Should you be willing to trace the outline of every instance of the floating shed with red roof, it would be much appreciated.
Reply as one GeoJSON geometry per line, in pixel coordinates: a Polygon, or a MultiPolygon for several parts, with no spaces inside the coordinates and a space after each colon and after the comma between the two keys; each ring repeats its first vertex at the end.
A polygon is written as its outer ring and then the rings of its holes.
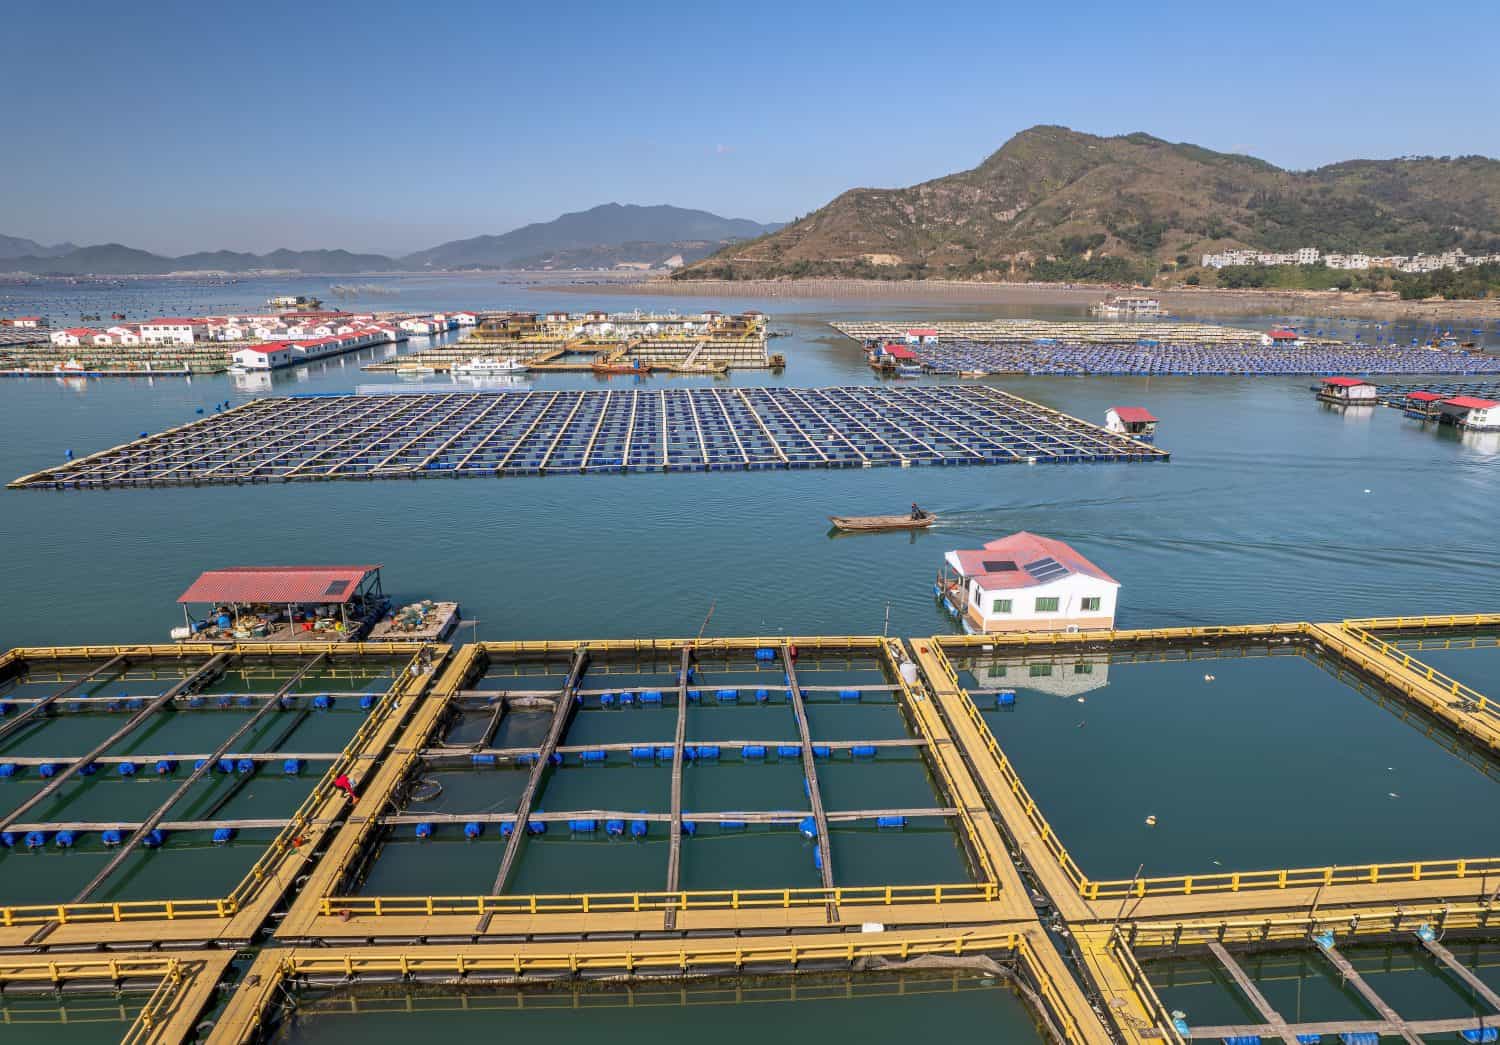
{"type": "Polygon", "coordinates": [[[1456,396],[1442,400],[1437,404],[1441,421],[1464,429],[1482,431],[1500,431],[1500,401],[1470,396],[1456,396]]]}
{"type": "Polygon", "coordinates": [[[1340,405],[1363,405],[1372,406],[1378,404],[1378,390],[1376,386],[1359,378],[1344,376],[1336,376],[1323,378],[1317,395],[1320,400],[1340,405]]]}
{"type": "Polygon", "coordinates": [[[1112,406],[1105,413],[1105,429],[1113,433],[1127,435],[1142,442],[1153,443],[1158,419],[1143,407],[1127,406],[1112,406]]]}

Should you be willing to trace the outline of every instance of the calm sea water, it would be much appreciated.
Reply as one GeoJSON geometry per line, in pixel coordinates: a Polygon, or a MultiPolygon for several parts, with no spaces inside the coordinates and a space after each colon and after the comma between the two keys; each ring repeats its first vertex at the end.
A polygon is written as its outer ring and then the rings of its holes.
{"type": "MultiPolygon", "coordinates": [[[[1159,442],[1175,454],[1171,463],[778,473],[602,476],[76,493],[0,492],[0,546],[7,566],[0,629],[6,644],[161,640],[179,619],[174,600],[200,570],[224,564],[380,562],[396,596],[458,598],[483,639],[779,632],[871,633],[921,635],[950,627],[931,599],[930,582],[944,552],[1025,528],[1069,540],[1122,581],[1122,626],[1338,618],[1356,614],[1470,611],[1492,607],[1500,560],[1493,541],[1500,439],[1435,433],[1386,410],[1341,415],[1314,403],[1307,379],[1022,378],[996,384],[1096,422],[1113,403],[1144,404],[1162,419],[1159,442]],[[914,500],[940,513],[942,522],[927,534],[829,537],[826,515],[901,511],[914,500]]],[[[216,403],[264,393],[221,378],[62,382],[53,378],[0,382],[0,477],[12,477],[184,421],[216,403]]],[[[864,303],[606,297],[604,307],[763,308],[794,335],[774,342],[790,359],[784,376],[748,371],[732,382],[819,385],[872,382],[856,345],[825,325],[837,317],[933,315],[925,309],[864,303]]],[[[108,310],[121,294],[153,294],[182,311],[256,306],[275,290],[326,292],[326,285],[252,281],[227,287],[67,287],[40,294],[29,306],[54,311],[53,298],[83,310],[108,310]]],[[[399,280],[400,296],[368,301],[378,307],[591,307],[588,295],[546,293],[481,279],[399,280]]],[[[393,382],[393,376],[361,373],[353,355],[276,375],[269,392],[333,391],[393,382]]],[[[540,389],[594,384],[591,376],[548,375],[531,382],[540,389]]],[[[114,307],[135,313],[134,298],[114,307]]]]}

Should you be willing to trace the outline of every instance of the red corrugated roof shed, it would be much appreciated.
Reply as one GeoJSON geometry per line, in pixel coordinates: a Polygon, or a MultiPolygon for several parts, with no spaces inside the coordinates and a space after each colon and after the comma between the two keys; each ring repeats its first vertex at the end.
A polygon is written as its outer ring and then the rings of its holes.
{"type": "Polygon", "coordinates": [[[1296,331],[1286,329],[1278,328],[1269,331],[1268,336],[1275,340],[1294,340],[1300,338],[1296,331]]]}
{"type": "Polygon", "coordinates": [[[1352,377],[1329,377],[1323,379],[1323,384],[1346,388],[1360,386],[1367,384],[1364,380],[1352,377]]]}
{"type": "Polygon", "coordinates": [[[1438,393],[1427,391],[1418,391],[1407,394],[1406,399],[1410,401],[1413,400],[1421,402],[1432,402],[1441,400],[1445,397],[1438,393]]]}
{"type": "Polygon", "coordinates": [[[937,336],[938,330],[931,328],[908,329],[907,334],[910,336],[924,337],[929,336],[937,336]]]}
{"type": "Polygon", "coordinates": [[[898,359],[915,359],[916,355],[913,351],[903,345],[895,344],[889,344],[884,347],[884,353],[898,359]]]}
{"type": "Polygon", "coordinates": [[[1116,406],[1111,408],[1122,421],[1129,423],[1143,423],[1154,422],[1159,420],[1144,408],[1127,406],[1116,406]]]}
{"type": "Polygon", "coordinates": [[[303,603],[334,604],[348,601],[366,578],[381,568],[377,565],[331,566],[231,567],[204,572],[178,599],[178,603],[261,603],[275,605],[303,603]]]}
{"type": "Polygon", "coordinates": [[[1468,409],[1477,409],[1486,410],[1500,406],[1500,401],[1491,400],[1468,396],[1458,396],[1443,400],[1443,404],[1468,409]]]}

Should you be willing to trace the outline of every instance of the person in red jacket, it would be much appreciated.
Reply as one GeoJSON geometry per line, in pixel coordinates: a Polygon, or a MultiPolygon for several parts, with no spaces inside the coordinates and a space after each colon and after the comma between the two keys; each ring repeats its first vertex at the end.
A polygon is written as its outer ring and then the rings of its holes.
{"type": "Polygon", "coordinates": [[[344,791],[349,797],[352,804],[357,803],[358,799],[353,782],[348,774],[340,774],[335,778],[334,785],[337,789],[344,791]]]}

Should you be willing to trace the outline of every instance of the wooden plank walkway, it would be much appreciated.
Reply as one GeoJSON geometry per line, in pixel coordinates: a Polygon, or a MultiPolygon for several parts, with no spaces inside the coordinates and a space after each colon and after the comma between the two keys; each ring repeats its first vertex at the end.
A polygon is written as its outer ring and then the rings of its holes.
{"type": "MultiPolygon", "coordinates": [[[[684,750],[686,734],[689,674],[692,668],[693,647],[684,644],[680,658],[673,748],[669,827],[669,852],[666,885],[667,892],[677,892],[680,886],[682,823],[682,801],[684,750]]],[[[676,912],[668,910],[664,916],[664,930],[674,930],[676,912]]]]}
{"type": "MultiPolygon", "coordinates": [[[[818,835],[816,840],[819,855],[818,868],[825,889],[833,889],[834,879],[827,816],[823,804],[812,747],[810,731],[790,645],[783,642],[778,651],[785,671],[789,697],[795,714],[800,740],[800,752],[807,791],[818,835]]],[[[839,916],[836,907],[830,903],[828,913],[830,922],[836,922],[839,916]]]]}

